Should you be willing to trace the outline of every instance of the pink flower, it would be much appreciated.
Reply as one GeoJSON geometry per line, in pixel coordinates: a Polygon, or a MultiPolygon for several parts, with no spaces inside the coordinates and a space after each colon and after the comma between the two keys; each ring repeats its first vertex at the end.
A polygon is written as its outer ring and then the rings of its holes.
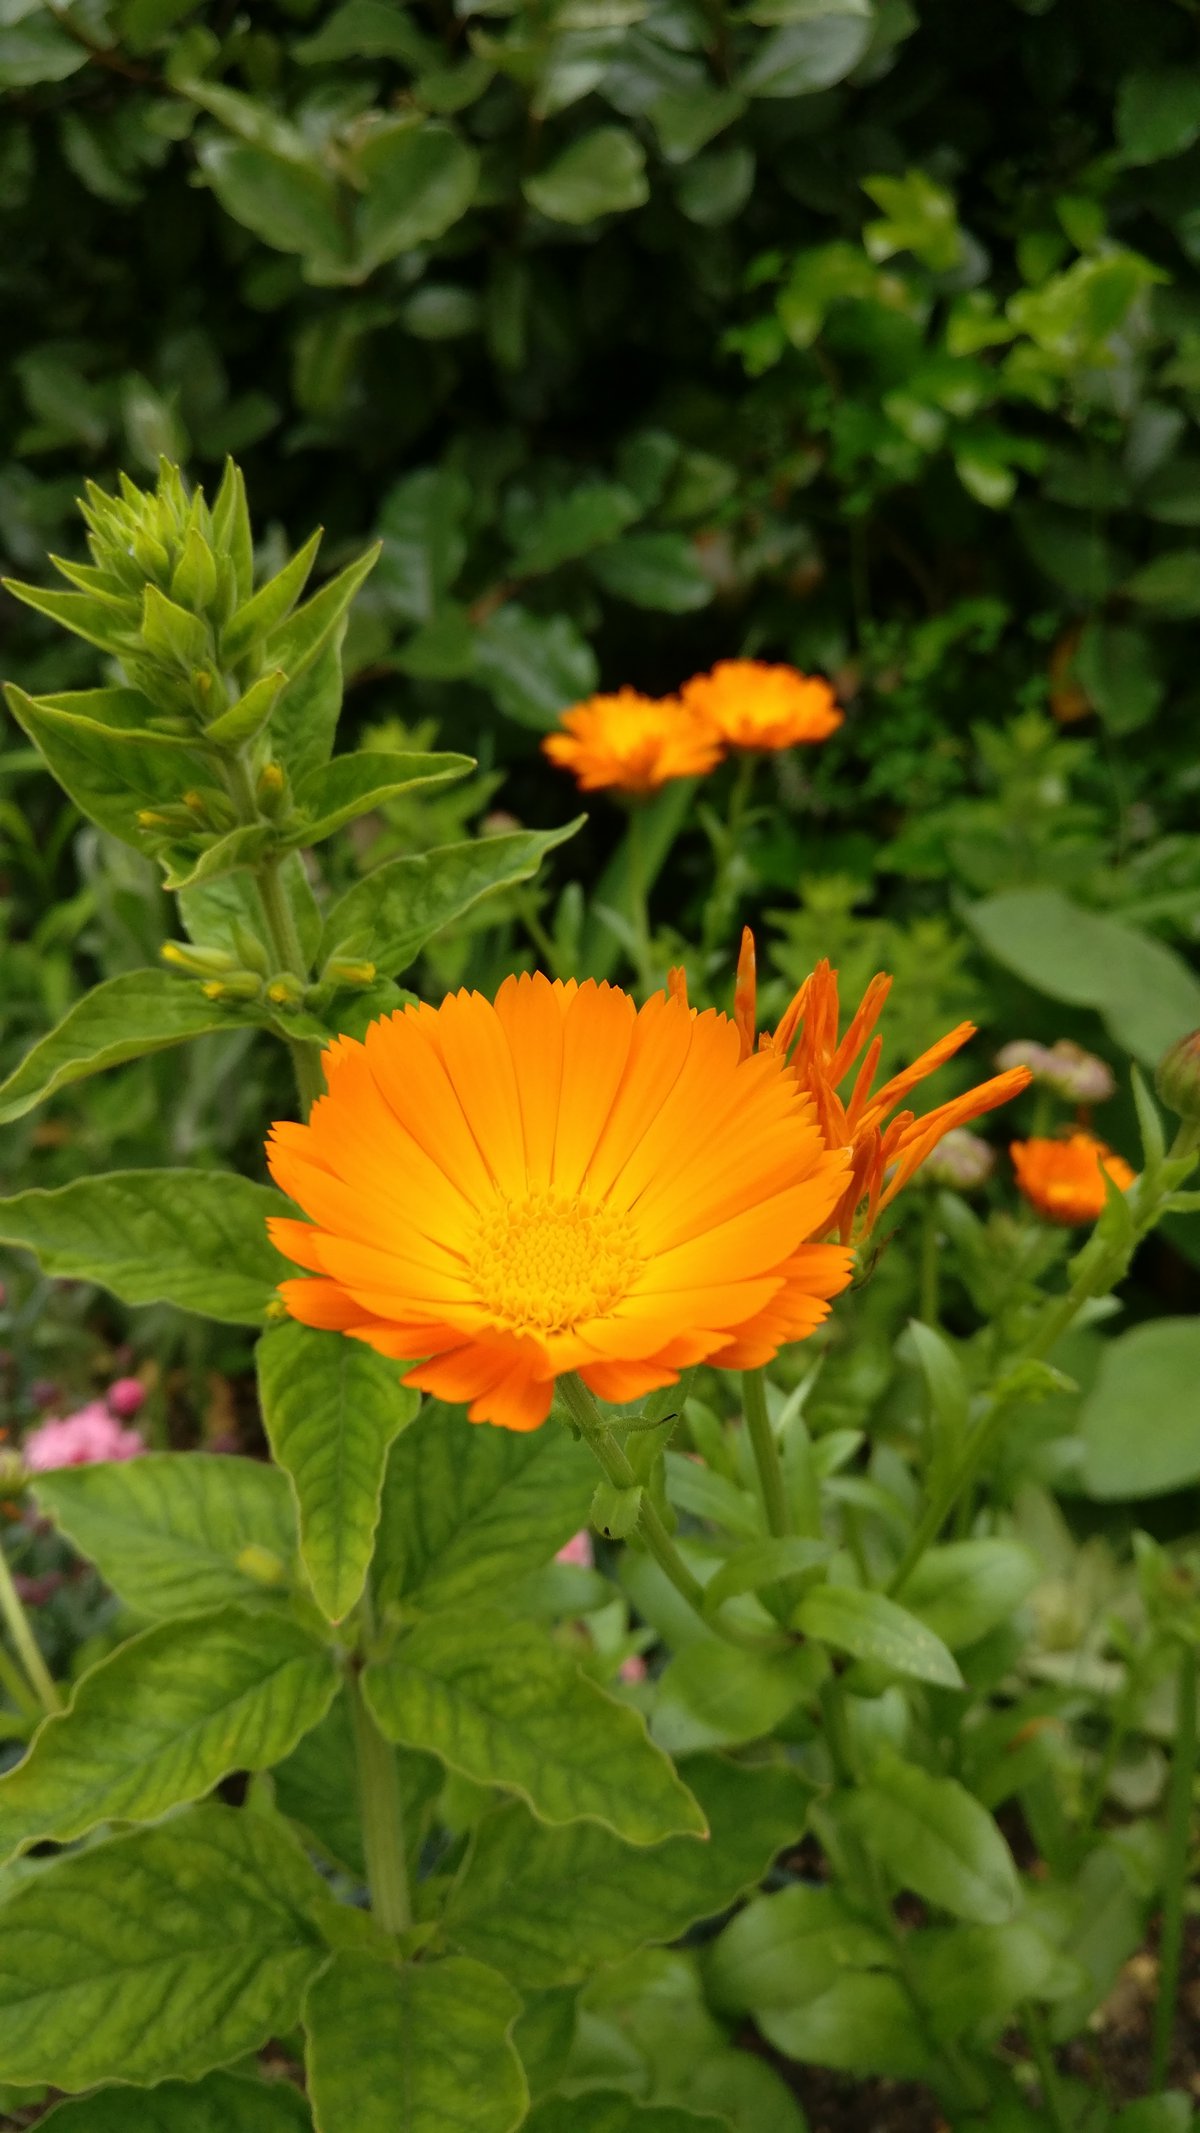
{"type": "Polygon", "coordinates": [[[646,1660],[639,1654],[635,1653],[628,1655],[619,1668],[618,1677],[623,1682],[634,1684],[644,1681],[647,1674],[646,1660]]]}
{"type": "Polygon", "coordinates": [[[124,1428],[102,1402],[92,1402],[65,1418],[49,1418],[25,1437],[22,1450],[27,1468],[34,1473],[61,1467],[133,1458],[146,1450],[145,1442],[137,1430],[124,1428]]]}
{"type": "Polygon", "coordinates": [[[554,1560],[561,1563],[586,1568],[594,1568],[594,1558],[591,1537],[585,1529],[575,1534],[558,1552],[554,1560]]]}
{"type": "Polygon", "coordinates": [[[146,1389],[138,1378],[127,1376],[118,1379],[109,1386],[106,1396],[106,1403],[111,1414],[127,1420],[137,1414],[146,1397],[146,1389]]]}

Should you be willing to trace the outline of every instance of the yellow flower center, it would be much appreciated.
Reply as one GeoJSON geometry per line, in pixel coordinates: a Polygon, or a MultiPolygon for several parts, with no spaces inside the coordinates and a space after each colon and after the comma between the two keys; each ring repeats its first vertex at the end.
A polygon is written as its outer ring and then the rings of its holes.
{"type": "Polygon", "coordinates": [[[496,1320],[515,1331],[548,1334],[570,1331],[579,1321],[606,1313],[626,1295],[641,1266],[630,1219],[606,1207],[591,1205],[547,1191],[533,1194],[521,1201],[503,1203],[482,1221],[467,1263],[480,1300],[496,1320]]]}

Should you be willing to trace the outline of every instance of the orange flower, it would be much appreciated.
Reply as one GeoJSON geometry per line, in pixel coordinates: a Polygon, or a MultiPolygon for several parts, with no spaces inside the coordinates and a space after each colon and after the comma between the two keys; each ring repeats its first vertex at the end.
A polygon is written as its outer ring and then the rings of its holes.
{"type": "Polygon", "coordinates": [[[673,779],[708,774],[720,759],[721,745],[718,737],[675,697],[654,700],[626,687],[613,694],[594,696],[561,714],[564,731],[546,736],[541,748],[554,763],[573,772],[582,790],[610,788],[633,794],[646,793],[673,779]]]}
{"type": "Polygon", "coordinates": [[[1133,1183],[1135,1174],[1128,1163],[1087,1132],[1075,1131],[1064,1139],[1036,1138],[1011,1144],[1010,1150],[1020,1190],[1045,1219],[1068,1226],[1096,1220],[1106,1205],[1105,1173],[1122,1193],[1133,1183]]]}
{"type": "Polygon", "coordinates": [[[702,718],[725,745],[745,749],[778,750],[826,739],[844,721],[831,687],[824,679],[805,676],[789,666],[768,664],[751,660],[728,660],[717,663],[709,674],[693,678],[681,691],[682,702],[702,718]]]}
{"type": "Polygon", "coordinates": [[[825,1148],[810,1101],[773,1055],[744,1059],[731,1021],[659,992],[640,1008],[610,984],[551,982],[541,974],[506,979],[492,1004],[476,992],[451,995],[438,1009],[414,1005],[370,1025],[364,1043],[341,1037],[323,1054],[329,1093],[314,1104],[309,1124],[276,1123],[267,1151],[273,1176],[311,1220],[271,1222],[276,1246],[317,1278],[284,1280],[279,1293],[294,1318],[343,1331],[398,1359],[421,1358],[405,1380],[449,1401],[470,1403],[471,1419],[527,1431],[546,1419],[556,1376],[574,1370],[601,1399],[632,1401],[700,1360],[753,1368],[814,1329],[850,1276],[850,1254],[809,1240],[826,1232],[847,1178],[847,1154],[825,1148]]]}
{"type": "MultiPolygon", "coordinates": [[[[774,1033],[759,1036],[759,1047],[790,1063],[790,1070],[812,1100],[827,1145],[850,1150],[851,1172],[832,1222],[844,1242],[850,1237],[857,1211],[865,1200],[864,1234],[946,1134],[1016,1096],[1032,1078],[1026,1066],[1013,1068],[921,1115],[897,1108],[916,1086],[952,1057],[976,1033],[973,1023],[961,1023],[875,1091],[873,1087],[883,1041],[873,1033],[893,983],[891,976],[879,973],[871,981],[843,1036],[839,1036],[840,1010],[837,973],[823,960],[800,987],[774,1033]],[[849,1092],[839,1093],[858,1062],[849,1092]]],[[[756,996],[754,941],[748,929],[743,934],[735,997],[735,1017],[744,1057],[755,1044],[756,996]]]]}

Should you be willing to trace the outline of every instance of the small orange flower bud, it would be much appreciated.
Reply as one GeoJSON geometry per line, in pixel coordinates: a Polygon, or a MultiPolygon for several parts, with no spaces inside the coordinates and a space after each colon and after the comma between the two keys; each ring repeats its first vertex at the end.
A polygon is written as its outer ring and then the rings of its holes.
{"type": "Polygon", "coordinates": [[[1135,1174],[1130,1165],[1090,1134],[1077,1132],[1062,1140],[1036,1138],[1010,1144],[1018,1187],[1043,1218],[1068,1227],[1095,1220],[1103,1213],[1107,1197],[1105,1175],[1124,1193],[1134,1181],[1135,1174]]]}

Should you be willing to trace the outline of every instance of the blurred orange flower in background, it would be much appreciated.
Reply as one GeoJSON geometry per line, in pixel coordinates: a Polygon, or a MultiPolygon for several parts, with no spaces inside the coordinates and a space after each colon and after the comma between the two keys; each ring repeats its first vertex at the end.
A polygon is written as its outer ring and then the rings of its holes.
{"type": "MultiPolygon", "coordinates": [[[[812,1100],[827,1145],[850,1150],[851,1170],[832,1222],[845,1242],[865,1202],[864,1235],[946,1134],[1018,1095],[1032,1080],[1028,1068],[1018,1065],[921,1115],[897,1108],[917,1085],[950,1059],[975,1033],[975,1024],[961,1023],[878,1089],[873,1088],[883,1044],[874,1032],[894,980],[880,972],[871,981],[843,1036],[839,1035],[841,1017],[837,973],[823,960],[799,989],[774,1032],[758,1035],[757,1044],[783,1061],[812,1100]],[[839,1093],[853,1070],[855,1078],[847,1094],[839,1093]]],[[[748,929],[743,934],[735,995],[735,1017],[744,1057],[753,1051],[756,1040],[756,980],[754,940],[748,929]]]]}
{"type": "Polygon", "coordinates": [[[1077,1131],[1062,1139],[1038,1138],[1012,1143],[1010,1149],[1019,1189],[1045,1219],[1068,1226],[1096,1220],[1106,1205],[1105,1174],[1122,1193],[1134,1182],[1135,1172],[1125,1160],[1092,1135],[1077,1131]]]}
{"type": "Polygon", "coordinates": [[[676,697],[653,699],[627,687],[612,694],[596,695],[562,713],[561,730],[542,739],[542,750],[555,764],[574,773],[581,790],[613,789],[631,794],[645,794],[676,778],[708,774],[721,758],[720,738],[676,697]]]}
{"type": "Polygon", "coordinates": [[[851,1275],[851,1255],[840,1246],[810,1241],[829,1232],[849,1174],[848,1151],[825,1146],[812,1101],[772,1051],[744,1058],[734,1023],[712,1010],[696,1015],[679,996],[657,993],[641,1008],[611,984],[560,982],[539,975],[505,979],[493,1003],[476,993],[451,994],[438,1009],[414,1005],[370,1025],[363,1042],[340,1037],[323,1054],[329,1093],[314,1104],[308,1124],[276,1123],[267,1150],[272,1175],[311,1220],[273,1219],[270,1232],[280,1251],[315,1277],[283,1281],[279,1295],[300,1322],[344,1332],[412,1365],[406,1381],[469,1408],[471,1419],[527,1431],[547,1418],[556,1376],[574,1370],[599,1398],[623,1402],[675,1381],[681,1369],[704,1359],[725,1368],[754,1368],[815,1328],[851,1275]]]}
{"type": "Polygon", "coordinates": [[[681,689],[681,700],[729,747],[756,750],[783,750],[795,745],[823,741],[844,722],[831,687],[824,679],[806,676],[787,665],[737,659],[718,662],[708,674],[695,677],[681,689]]]}

